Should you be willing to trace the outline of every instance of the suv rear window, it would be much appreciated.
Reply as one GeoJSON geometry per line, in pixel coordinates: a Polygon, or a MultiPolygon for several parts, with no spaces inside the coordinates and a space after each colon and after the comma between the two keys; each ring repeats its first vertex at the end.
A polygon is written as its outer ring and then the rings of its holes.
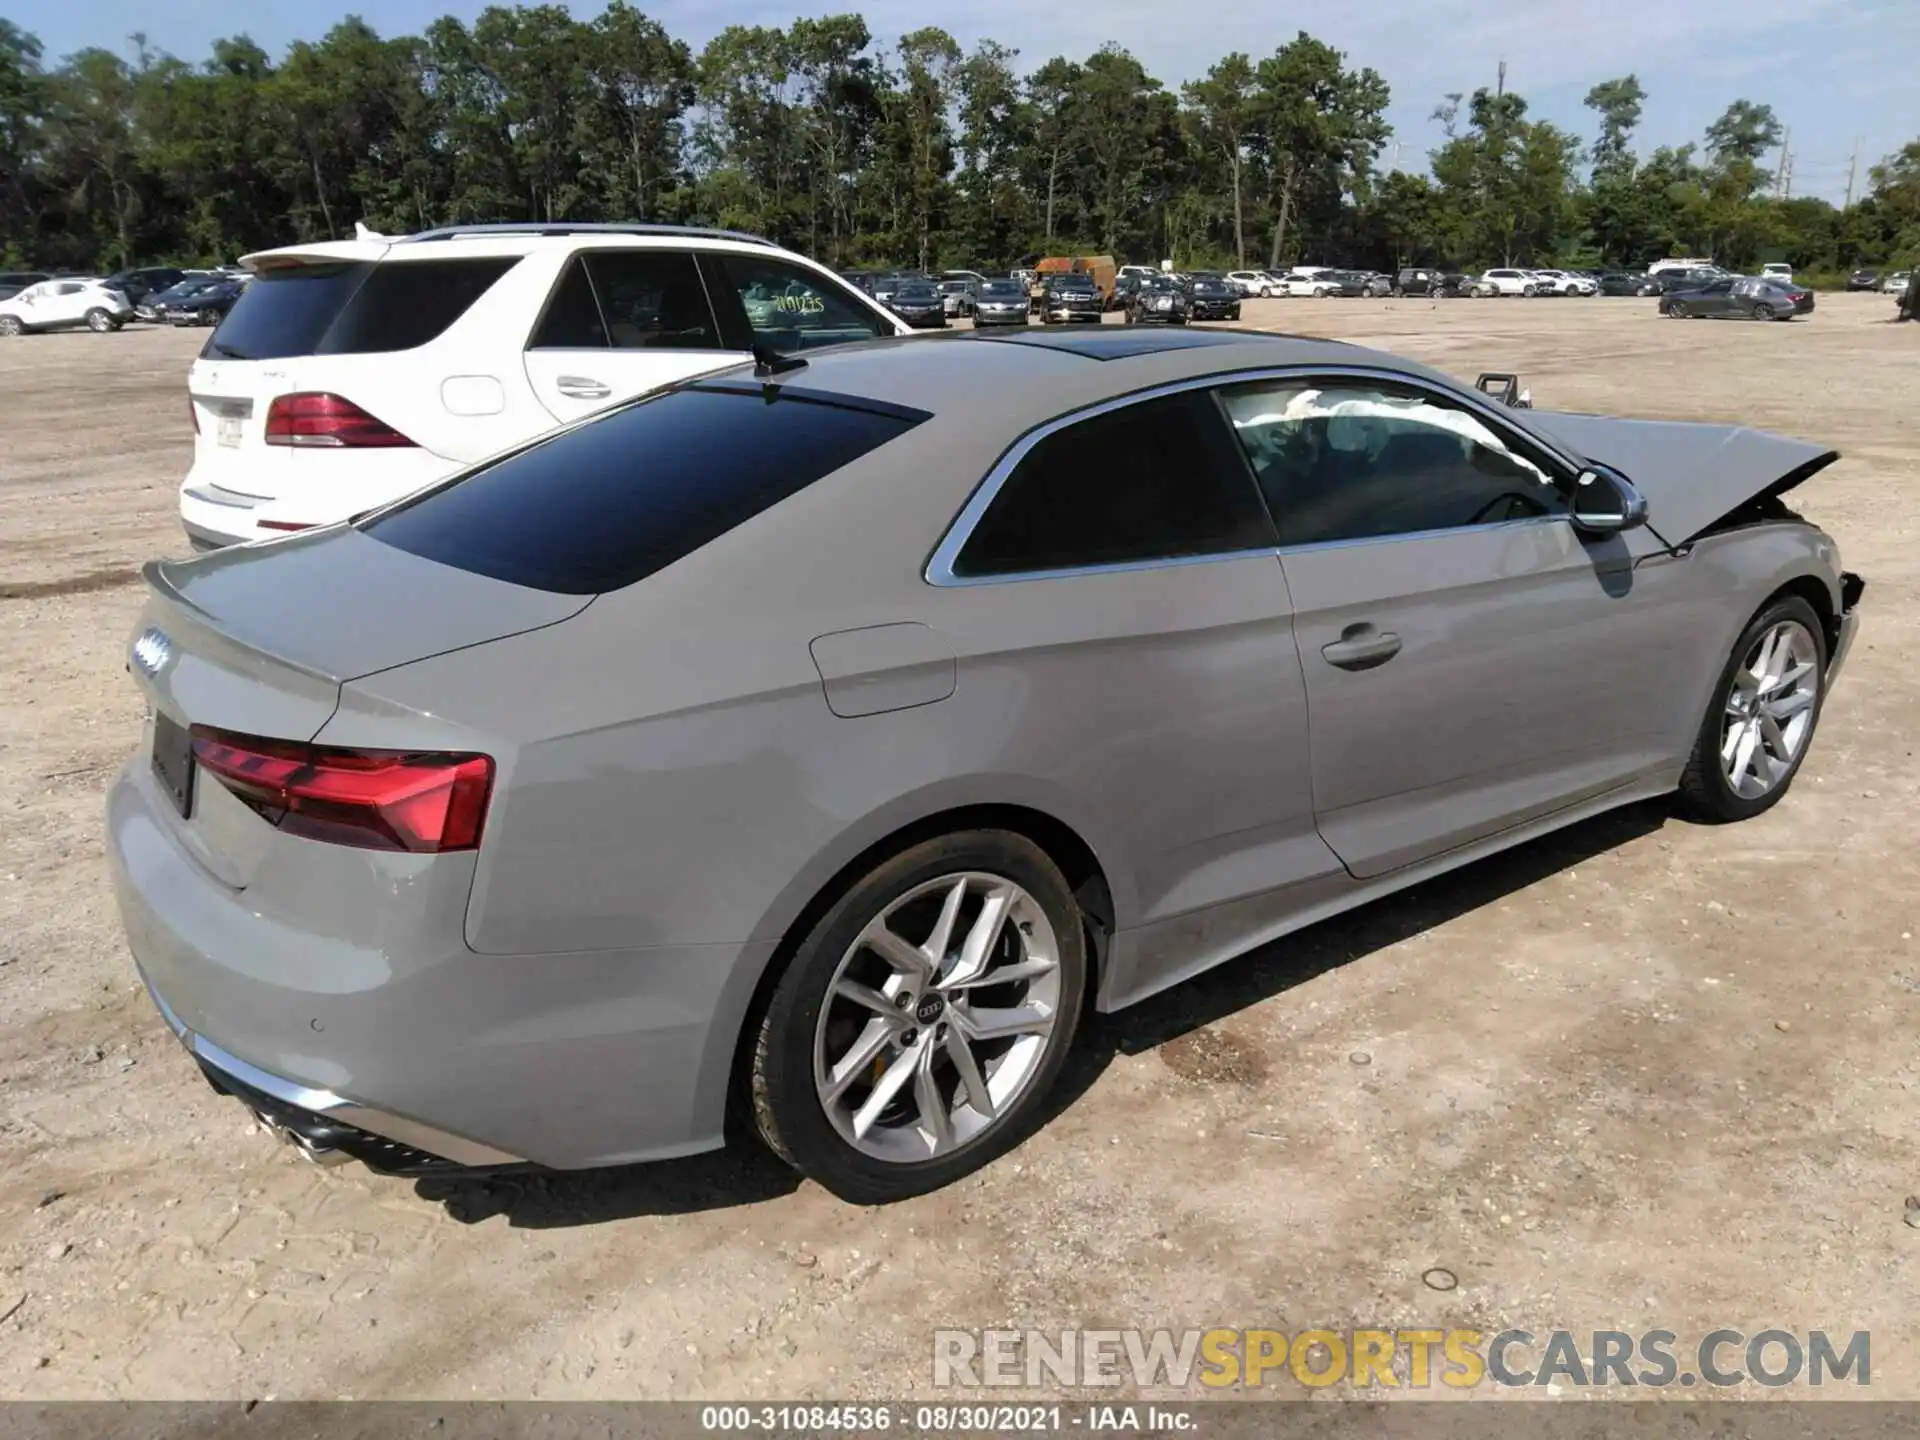
{"type": "Polygon", "coordinates": [[[930,418],[925,412],[785,388],[769,403],[759,385],[710,381],[665,392],[549,438],[365,522],[365,533],[404,551],[477,574],[544,591],[576,595],[599,594],[633,584],[930,418]]]}
{"type": "Polygon", "coordinates": [[[467,257],[381,264],[357,261],[269,268],[258,274],[207,342],[207,355],[235,359],[269,359],[303,355],[384,353],[412,349],[436,339],[519,261],[517,257],[467,257]]]}

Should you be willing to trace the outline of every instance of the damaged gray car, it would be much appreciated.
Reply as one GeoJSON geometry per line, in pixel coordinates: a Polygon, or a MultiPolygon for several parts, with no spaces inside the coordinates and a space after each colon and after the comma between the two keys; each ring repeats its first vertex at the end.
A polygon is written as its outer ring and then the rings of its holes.
{"type": "Polygon", "coordinates": [[[746,1132],[844,1198],[881,1203],[946,1184],[1002,1154],[1040,1121],[1079,1025],[1324,918],[1614,806],[1666,793],[1703,821],[1745,820],[1788,794],[1855,632],[1863,583],[1781,497],[1837,458],[1828,448],[1736,427],[1602,418],[1535,410],[1510,376],[1501,401],[1404,358],[1313,339],[1115,328],[864,343],[715,374],[613,408],[380,511],[291,538],[153,566],[128,665],[151,709],[145,736],[108,796],[108,852],[132,953],[161,1013],[213,1082],[314,1158],[413,1174],[466,1166],[581,1167],[692,1154],[746,1132]]]}

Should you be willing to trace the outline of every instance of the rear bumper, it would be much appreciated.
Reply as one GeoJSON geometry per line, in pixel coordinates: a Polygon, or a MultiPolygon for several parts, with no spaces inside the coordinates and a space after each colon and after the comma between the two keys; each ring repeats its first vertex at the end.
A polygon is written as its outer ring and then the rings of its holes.
{"type": "Polygon", "coordinates": [[[143,754],[133,757],[108,792],[106,846],[116,899],[134,961],[162,1016],[215,1084],[317,1159],[354,1158],[398,1172],[530,1162],[555,1169],[672,1158],[721,1146],[732,1063],[745,1011],[774,944],[697,945],[535,955],[483,955],[466,948],[461,933],[473,869],[471,856],[410,857],[316,845],[299,866],[303,884],[263,873],[246,890],[224,886],[186,851],[143,754]]]}

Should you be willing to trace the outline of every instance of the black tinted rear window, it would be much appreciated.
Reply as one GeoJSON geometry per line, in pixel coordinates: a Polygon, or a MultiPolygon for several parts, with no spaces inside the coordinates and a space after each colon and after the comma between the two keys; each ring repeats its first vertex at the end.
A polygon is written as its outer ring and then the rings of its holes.
{"type": "Polygon", "coordinates": [[[517,257],[474,257],[380,264],[347,262],[268,269],[257,276],[208,342],[207,353],[239,359],[283,358],[296,355],[382,353],[416,348],[438,337],[517,262],[517,257]]]}
{"type": "Polygon", "coordinates": [[[367,534],[412,554],[511,583],[564,594],[598,594],[633,584],[843,466],[896,438],[928,417],[921,411],[865,409],[863,402],[785,392],[769,404],[757,386],[731,386],[721,382],[670,391],[550,438],[365,523],[367,534]]]}

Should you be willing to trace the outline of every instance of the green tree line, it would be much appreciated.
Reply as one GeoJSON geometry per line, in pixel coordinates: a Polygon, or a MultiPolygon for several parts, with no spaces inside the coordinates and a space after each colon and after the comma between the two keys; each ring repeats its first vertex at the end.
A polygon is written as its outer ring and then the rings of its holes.
{"type": "Polygon", "coordinates": [[[1636,263],[1668,253],[1703,254],[1738,267],[1778,254],[1809,270],[1894,260],[1920,249],[1920,139],[1872,169],[1865,197],[1843,211],[1820,199],[1779,197],[1764,162],[1781,137],[1769,107],[1737,99],[1696,144],[1635,151],[1644,90],[1632,75],[1594,85],[1590,141],[1531,114],[1521,94],[1489,89],[1446,96],[1435,113],[1445,135],[1425,175],[1382,167],[1389,89],[1381,76],[1303,31],[1263,58],[1231,53],[1195,81],[1170,89],[1117,45],[1025,69],[1016,50],[985,40],[969,51],[935,26],[881,47],[857,13],[725,30],[698,52],[622,0],[585,22],[555,4],[488,8],[470,25],[446,16],[418,35],[385,38],[357,17],[275,59],[244,35],[218,41],[197,65],[133,36],[129,55],[94,47],[49,63],[35,37],[0,18],[0,254],[7,264],[107,268],[143,261],[225,261],[254,248],[351,234],[356,221],[390,233],[455,222],[574,219],[710,223],[760,232],[834,264],[1003,265],[1041,253],[1088,250],[1189,264],[1636,263]]]}

